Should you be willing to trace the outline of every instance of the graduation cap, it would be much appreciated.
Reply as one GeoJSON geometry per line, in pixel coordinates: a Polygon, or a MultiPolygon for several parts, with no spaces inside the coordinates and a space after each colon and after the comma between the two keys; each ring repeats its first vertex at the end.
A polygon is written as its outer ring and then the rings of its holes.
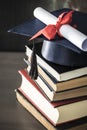
{"type": "MultiPolygon", "coordinates": [[[[43,43],[42,50],[41,52],[43,57],[47,60],[54,63],[66,66],[87,66],[87,52],[82,50],[73,44],[68,40],[63,37],[61,37],[58,35],[56,35],[54,39],[50,40],[46,39],[47,38],[42,35],[38,37],[39,39],[39,37],[43,39],[43,43]]],[[[32,20],[28,20],[25,22],[7,31],[10,32],[18,34],[27,36],[31,38],[32,36],[47,26],[47,25],[40,21],[39,19],[35,18],[32,20]]],[[[76,25],[76,29],[86,35],[87,35],[87,15],[86,13],[74,11],[72,17],[72,19],[71,26],[76,25]]],[[[69,12],[72,10],[70,9],[61,9],[57,10],[50,13],[57,17],[61,14],[65,12],[69,12]]],[[[74,39],[73,35],[71,34],[70,34],[72,38],[74,39]]],[[[87,42],[87,40],[83,41],[86,42],[87,42]]],[[[78,41],[79,43],[79,39],[77,39],[78,41]]],[[[34,54],[35,56],[35,53],[34,54]]]]}

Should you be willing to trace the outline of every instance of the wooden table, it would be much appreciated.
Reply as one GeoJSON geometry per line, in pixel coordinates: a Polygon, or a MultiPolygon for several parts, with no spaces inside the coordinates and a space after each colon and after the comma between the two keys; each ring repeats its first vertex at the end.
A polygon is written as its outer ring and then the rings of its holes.
{"type": "MultiPolygon", "coordinates": [[[[21,82],[21,77],[18,73],[18,70],[26,67],[27,66],[24,62],[23,59],[25,56],[26,55],[22,52],[0,52],[0,130],[46,130],[32,115],[28,112],[17,102],[14,90],[20,86],[21,82]]],[[[85,130],[86,130],[87,127],[87,123],[84,128],[81,129],[85,130]]],[[[73,130],[77,130],[77,129],[75,129],[73,130]]],[[[79,128],[78,130],[81,130],[79,128]]]]}

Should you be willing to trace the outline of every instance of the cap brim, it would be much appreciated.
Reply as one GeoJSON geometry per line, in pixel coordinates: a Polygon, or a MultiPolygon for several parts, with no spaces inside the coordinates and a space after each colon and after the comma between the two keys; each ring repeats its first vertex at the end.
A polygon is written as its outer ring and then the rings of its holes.
{"type": "MultiPolygon", "coordinates": [[[[46,25],[39,20],[35,18],[31,20],[30,19],[19,25],[13,28],[8,30],[8,32],[10,32],[26,36],[31,37],[37,32],[46,26],[46,25]]],[[[77,25],[77,29],[82,32],[82,33],[87,34],[87,29],[86,31],[87,27],[87,14],[85,13],[75,11],[73,14],[72,20],[72,24],[76,24],[77,25]]],[[[51,12],[54,16],[58,17],[62,12],[70,11],[70,9],[62,9],[58,10],[51,12]]],[[[44,36],[43,39],[45,39],[44,36]]]]}

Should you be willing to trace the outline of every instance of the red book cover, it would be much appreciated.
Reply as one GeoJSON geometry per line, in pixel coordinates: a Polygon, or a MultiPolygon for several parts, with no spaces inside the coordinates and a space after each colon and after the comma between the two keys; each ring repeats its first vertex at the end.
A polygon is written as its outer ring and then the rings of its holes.
{"type": "MultiPolygon", "coordinates": [[[[73,98],[71,99],[58,101],[53,102],[49,102],[53,105],[52,106],[56,107],[61,106],[67,104],[74,103],[72,102],[77,102],[82,100],[87,99],[87,96],[83,96],[81,97],[73,98]]],[[[26,70],[20,70],[19,73],[21,73],[25,76],[28,81],[29,79],[29,83],[30,81],[33,86],[34,84],[34,86],[44,97],[45,98],[47,99],[45,100],[48,100],[49,101],[45,96],[42,92],[38,86],[34,81],[34,80],[31,79],[26,70]]]]}

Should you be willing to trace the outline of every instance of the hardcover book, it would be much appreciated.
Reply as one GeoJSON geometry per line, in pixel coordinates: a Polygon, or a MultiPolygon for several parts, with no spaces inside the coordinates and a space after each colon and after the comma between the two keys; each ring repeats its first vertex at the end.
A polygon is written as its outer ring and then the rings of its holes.
{"type": "MultiPolygon", "coordinates": [[[[68,89],[55,92],[52,88],[52,84],[51,87],[41,76],[40,74],[37,79],[38,80],[33,80],[35,81],[42,92],[52,103],[52,101],[63,100],[73,98],[74,98],[82,96],[87,96],[87,84],[84,86],[79,87],[75,88],[74,89],[72,85],[72,89],[68,89]]],[[[28,74],[29,72],[29,65],[27,71],[28,69],[28,74]]]]}
{"type": "Polygon", "coordinates": [[[76,120],[66,123],[65,123],[55,126],[50,123],[44,115],[43,117],[43,114],[36,109],[37,108],[33,106],[35,105],[31,104],[31,103],[21,92],[17,90],[16,93],[16,97],[19,103],[29,112],[34,116],[32,117],[34,117],[48,130],[60,130],[58,129],[62,130],[66,130],[64,129],[71,130],[83,130],[81,129],[86,130],[87,126],[87,117],[86,117],[76,120]]]}
{"type": "Polygon", "coordinates": [[[20,70],[19,73],[20,73],[22,77],[22,81],[21,85],[18,89],[36,108],[53,124],[55,126],[62,123],[77,119],[87,116],[87,95],[86,97],[76,98],[75,98],[71,100],[66,100],[58,102],[54,102],[52,103],[48,101],[46,97],[42,94],[40,90],[36,84],[28,75],[25,70],[20,70]],[[67,114],[68,112],[68,116],[67,114]]]}
{"type": "MultiPolygon", "coordinates": [[[[53,78],[53,76],[52,76],[46,71],[41,67],[38,65],[38,74],[39,76],[42,80],[42,82],[45,82],[50,89],[56,92],[57,92],[73,89],[78,88],[84,86],[86,86],[87,84],[87,76],[86,75],[84,76],[79,77],[72,79],[64,81],[58,81],[53,78]]],[[[30,61],[24,58],[24,60],[27,65],[27,70],[29,74],[31,63],[29,62],[30,61]]]]}
{"type": "MultiPolygon", "coordinates": [[[[81,66],[78,67],[74,66],[76,67],[70,66],[64,66],[52,63],[53,62],[49,62],[42,57],[41,53],[42,43],[38,43],[40,44],[36,44],[35,49],[36,47],[37,61],[38,65],[42,67],[46,72],[47,70],[47,74],[48,72],[55,80],[60,81],[64,81],[79,77],[85,75],[87,75],[87,66],[85,66],[81,67],[81,66]]],[[[26,49],[26,52],[25,52],[29,59],[30,61],[32,50],[30,47],[26,46],[25,45],[26,49]]]]}

